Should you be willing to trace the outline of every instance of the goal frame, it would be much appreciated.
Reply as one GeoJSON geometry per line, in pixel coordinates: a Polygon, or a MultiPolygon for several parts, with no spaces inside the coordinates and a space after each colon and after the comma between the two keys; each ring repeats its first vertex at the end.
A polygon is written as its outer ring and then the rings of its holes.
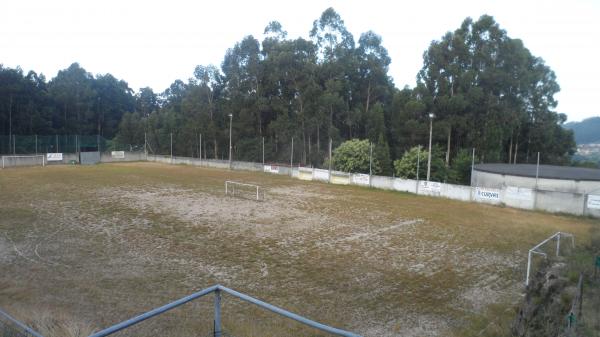
{"type": "MultiPolygon", "coordinates": [[[[6,159],[13,158],[36,158],[41,157],[42,161],[41,166],[44,167],[46,166],[46,160],[45,155],[41,154],[43,155],[2,155],[1,157],[2,165],[2,169],[6,168],[6,164],[5,163],[6,159]]],[[[37,164],[35,165],[30,165],[33,166],[37,166],[37,164]]]]}
{"type": "Polygon", "coordinates": [[[542,256],[546,259],[548,254],[539,250],[543,245],[552,240],[556,238],[556,257],[560,256],[560,251],[561,237],[570,237],[571,239],[572,248],[575,248],[575,239],[573,234],[564,232],[556,232],[556,233],[539,243],[535,246],[529,250],[528,254],[527,271],[525,283],[525,287],[529,285],[532,263],[533,254],[537,254],[542,256]]]}
{"type": "Polygon", "coordinates": [[[255,193],[256,201],[264,201],[264,191],[262,191],[262,199],[260,198],[261,192],[260,194],[261,188],[259,185],[244,183],[233,181],[225,181],[225,194],[226,196],[231,194],[231,195],[235,197],[236,196],[235,191],[235,186],[243,186],[248,187],[255,188],[256,192],[255,193]]]}

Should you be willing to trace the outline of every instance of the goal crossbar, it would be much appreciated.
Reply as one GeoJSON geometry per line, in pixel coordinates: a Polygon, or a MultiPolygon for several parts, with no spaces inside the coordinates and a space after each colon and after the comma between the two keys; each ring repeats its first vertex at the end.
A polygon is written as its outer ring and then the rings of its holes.
{"type": "MultiPolygon", "coordinates": [[[[3,170],[7,166],[8,162],[12,160],[12,159],[17,160],[29,158],[40,158],[41,160],[41,165],[44,166],[46,165],[45,159],[45,155],[3,155],[5,156],[1,156],[2,166],[3,170]]],[[[28,165],[8,165],[11,166],[30,166],[28,165]]]]}
{"type": "Polygon", "coordinates": [[[561,232],[557,232],[546,239],[542,241],[535,246],[529,250],[528,254],[527,271],[525,285],[528,286],[529,284],[531,270],[531,266],[532,258],[534,254],[542,255],[545,258],[547,258],[547,254],[538,250],[541,247],[548,242],[552,240],[556,239],[556,256],[560,256],[560,251],[561,237],[571,237],[571,243],[573,249],[575,246],[574,235],[570,233],[561,232]]]}
{"type": "MultiPolygon", "coordinates": [[[[248,188],[255,190],[255,196],[257,201],[261,200],[260,195],[261,195],[260,190],[261,190],[259,185],[244,183],[232,181],[225,181],[225,194],[227,195],[231,193],[234,196],[236,196],[236,191],[235,187],[240,186],[248,188]]],[[[263,193],[263,200],[264,198],[264,191],[263,193]]]]}

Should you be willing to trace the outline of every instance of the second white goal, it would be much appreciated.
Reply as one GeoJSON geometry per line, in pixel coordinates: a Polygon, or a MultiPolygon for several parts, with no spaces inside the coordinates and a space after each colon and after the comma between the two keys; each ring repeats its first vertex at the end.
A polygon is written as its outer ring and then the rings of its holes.
{"type": "Polygon", "coordinates": [[[259,201],[264,201],[265,198],[264,189],[258,185],[238,182],[232,181],[225,181],[225,195],[230,195],[236,197],[244,198],[249,199],[253,199],[259,201]]]}
{"type": "Polygon", "coordinates": [[[1,157],[1,162],[2,168],[14,167],[25,166],[46,166],[45,155],[6,155],[1,157]]]}

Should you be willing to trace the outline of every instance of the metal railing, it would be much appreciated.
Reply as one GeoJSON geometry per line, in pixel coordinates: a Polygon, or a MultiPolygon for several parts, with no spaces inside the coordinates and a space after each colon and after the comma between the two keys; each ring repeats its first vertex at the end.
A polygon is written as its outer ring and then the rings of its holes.
{"type": "Polygon", "coordinates": [[[40,334],[27,326],[21,322],[17,320],[2,310],[0,310],[0,336],[7,337],[44,337],[40,334]]]}
{"type": "Polygon", "coordinates": [[[277,314],[305,325],[325,332],[340,336],[351,337],[360,337],[360,335],[317,322],[275,306],[252,297],[220,285],[215,285],[167,304],[122,322],[90,335],[89,337],[102,337],[110,335],[168,311],[194,300],[209,294],[214,293],[214,337],[224,337],[221,322],[221,294],[225,293],[247,302],[253,304],[277,314]]]}

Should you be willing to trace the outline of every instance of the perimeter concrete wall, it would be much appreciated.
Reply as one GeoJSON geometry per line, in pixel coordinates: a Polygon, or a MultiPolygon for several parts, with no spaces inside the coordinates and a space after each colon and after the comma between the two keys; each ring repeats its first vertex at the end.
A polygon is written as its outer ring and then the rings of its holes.
{"type": "MultiPolygon", "coordinates": [[[[586,206],[588,194],[584,193],[548,191],[531,188],[531,179],[524,177],[513,177],[506,179],[500,175],[496,175],[483,172],[474,172],[474,182],[480,186],[466,186],[414,180],[363,174],[352,174],[336,171],[330,172],[324,169],[302,168],[295,168],[291,169],[287,166],[270,165],[242,162],[232,162],[233,169],[256,171],[262,171],[274,174],[286,175],[304,180],[312,180],[337,184],[363,186],[386,190],[393,190],[436,197],[444,197],[449,199],[510,206],[516,208],[532,210],[539,210],[600,217],[600,207],[590,202],[591,208],[586,206]],[[511,183],[516,185],[506,185],[511,183]]],[[[194,165],[198,166],[228,169],[229,165],[227,161],[213,160],[203,160],[188,158],[148,155],[148,160],[166,163],[194,165]]],[[[552,179],[544,179],[545,186],[559,187],[572,190],[579,189],[592,191],[594,186],[590,187],[581,182],[567,183],[559,182],[555,184],[552,179]]]]}
{"type": "Polygon", "coordinates": [[[535,194],[535,209],[543,210],[554,213],[559,212],[580,215],[584,215],[584,207],[585,195],[583,194],[568,193],[551,191],[541,191],[537,190],[535,194]]]}
{"type": "Polygon", "coordinates": [[[600,181],[581,181],[575,180],[553,179],[539,178],[536,187],[536,179],[533,177],[527,177],[499,174],[474,170],[473,173],[472,185],[486,187],[501,189],[507,186],[515,186],[533,189],[564,192],[575,193],[592,193],[595,191],[600,191],[600,181]]]}
{"type": "MultiPolygon", "coordinates": [[[[522,209],[539,210],[600,217],[600,182],[564,181],[553,179],[538,179],[539,188],[535,190],[535,179],[524,177],[518,177],[474,171],[474,187],[414,180],[362,174],[352,174],[336,171],[329,172],[323,169],[301,168],[248,162],[232,161],[231,169],[285,175],[304,180],[313,180],[337,184],[361,186],[387,190],[392,190],[446,198],[455,200],[499,204],[522,209]],[[545,190],[541,187],[560,189],[565,191],[545,190]]],[[[204,159],[185,157],[150,155],[138,152],[125,152],[122,158],[115,158],[112,154],[106,153],[101,154],[101,162],[148,161],[169,164],[178,164],[223,169],[230,169],[229,161],[223,160],[204,159]]],[[[49,162],[47,165],[68,164],[72,161],[79,162],[78,154],[63,154],[63,160],[58,162],[49,162]]]]}

